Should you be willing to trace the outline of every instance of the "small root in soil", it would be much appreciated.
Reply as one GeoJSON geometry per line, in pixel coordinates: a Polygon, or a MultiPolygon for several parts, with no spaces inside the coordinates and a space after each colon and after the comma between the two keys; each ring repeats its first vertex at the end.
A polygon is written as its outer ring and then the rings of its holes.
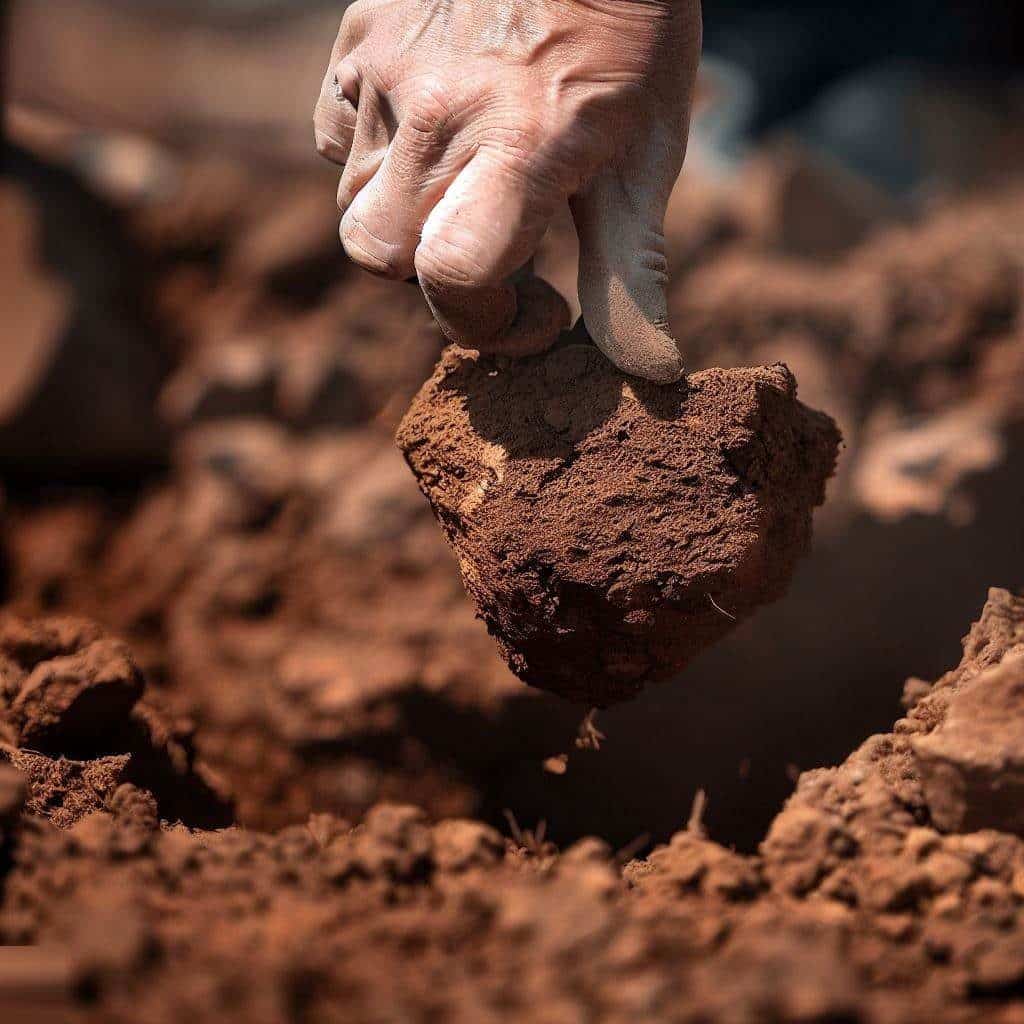
{"type": "Polygon", "coordinates": [[[707,804],[707,798],[705,790],[701,788],[695,794],[686,828],[688,833],[701,837],[706,837],[706,830],[703,824],[703,820],[707,804]]]}
{"type": "Polygon", "coordinates": [[[521,849],[530,855],[538,857],[551,855],[557,852],[555,845],[546,840],[547,830],[547,820],[541,819],[533,830],[525,829],[520,826],[513,811],[505,808],[503,814],[509,826],[513,842],[521,849]]]}

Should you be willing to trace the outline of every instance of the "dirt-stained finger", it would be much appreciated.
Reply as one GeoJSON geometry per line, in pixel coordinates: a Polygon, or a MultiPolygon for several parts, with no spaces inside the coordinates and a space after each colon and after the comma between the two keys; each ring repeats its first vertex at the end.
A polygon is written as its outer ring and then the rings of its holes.
{"type": "Polygon", "coordinates": [[[467,151],[462,156],[449,153],[448,145],[457,129],[457,121],[448,106],[442,82],[433,89],[423,84],[415,101],[404,109],[397,131],[373,177],[364,185],[347,206],[341,225],[341,238],[350,257],[358,264],[379,275],[404,280],[415,276],[415,255],[427,217],[469,158],[467,151]]]}
{"type": "Polygon", "coordinates": [[[355,65],[347,59],[367,34],[369,25],[364,5],[358,2],[347,7],[334,43],[314,111],[314,137],[317,150],[325,158],[339,165],[346,164],[353,143],[359,92],[359,73],[355,65]]]}
{"type": "MultiPolygon", "coordinates": [[[[449,339],[471,348],[494,346],[517,321],[518,292],[508,279],[533,256],[561,198],[553,188],[537,187],[546,178],[530,174],[530,168],[508,168],[506,156],[490,151],[478,154],[457,177],[427,219],[415,258],[415,269],[423,291],[441,329],[449,339]]],[[[520,313],[519,323],[531,323],[530,333],[536,335],[540,327],[552,342],[563,325],[549,314],[535,318],[520,313]]],[[[532,287],[523,291],[523,298],[542,301],[550,311],[554,306],[547,291],[532,287]]]]}
{"type": "Polygon", "coordinates": [[[637,161],[624,168],[609,167],[602,171],[570,202],[580,244],[579,293],[584,320],[595,343],[623,372],[658,383],[671,383],[684,375],[683,358],[669,329],[666,291],[668,279],[663,223],[670,190],[682,162],[682,154],[657,140],[657,159],[637,161]],[[658,159],[670,167],[657,166],[658,159]]]}
{"type": "Polygon", "coordinates": [[[358,115],[359,79],[357,70],[346,61],[330,66],[324,77],[314,113],[314,134],[317,151],[325,158],[343,167],[348,160],[352,148],[358,115]]]}

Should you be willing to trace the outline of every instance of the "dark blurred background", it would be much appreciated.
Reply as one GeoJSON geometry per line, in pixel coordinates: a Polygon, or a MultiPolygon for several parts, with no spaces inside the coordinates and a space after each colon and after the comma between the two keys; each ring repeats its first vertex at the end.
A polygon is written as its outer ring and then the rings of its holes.
{"type": "MultiPolygon", "coordinates": [[[[273,827],[322,809],[355,816],[381,797],[422,802],[433,814],[480,814],[502,826],[507,807],[527,826],[543,817],[558,842],[592,831],[622,844],[645,832],[660,840],[685,823],[696,790],[706,790],[711,836],[751,849],[792,787],[796,771],[841,760],[868,734],[891,726],[907,676],[934,677],[957,662],[959,641],[992,585],[1024,586],[1024,173],[1024,14],[1015,2],[706,3],[705,50],[689,159],[669,215],[673,326],[693,367],[787,360],[800,379],[802,397],[840,419],[847,445],[809,556],[786,599],[752,619],[678,679],[598,718],[607,738],[600,753],[574,753],[563,778],[542,771],[544,757],[570,748],[582,710],[525,689],[504,670],[460,589],[452,560],[389,437],[410,396],[428,375],[441,345],[415,289],[354,273],[336,241],[335,174],[312,150],[310,115],[343,6],[337,3],[20,0],[5,11],[4,162],[0,194],[0,454],[3,600],[26,613],[85,613],[125,635],[161,697],[195,720],[200,753],[232,782],[243,823],[273,827]]],[[[574,238],[563,222],[547,238],[538,266],[573,298],[574,238]]]]}

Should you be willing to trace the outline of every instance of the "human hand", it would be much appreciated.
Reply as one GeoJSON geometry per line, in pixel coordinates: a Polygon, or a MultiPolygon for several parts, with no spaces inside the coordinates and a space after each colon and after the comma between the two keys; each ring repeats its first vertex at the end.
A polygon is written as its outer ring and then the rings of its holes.
{"type": "Polygon", "coordinates": [[[685,153],[690,101],[700,47],[700,0],[357,0],[345,13],[316,109],[315,129],[318,151],[344,168],[338,194],[343,245],[354,262],[380,276],[417,279],[445,336],[470,348],[523,354],[547,347],[567,323],[567,306],[549,285],[519,271],[528,265],[559,205],[569,201],[580,240],[579,294],[585,322],[596,344],[626,373],[666,383],[682,376],[682,359],[667,327],[664,214],[685,153]]]}

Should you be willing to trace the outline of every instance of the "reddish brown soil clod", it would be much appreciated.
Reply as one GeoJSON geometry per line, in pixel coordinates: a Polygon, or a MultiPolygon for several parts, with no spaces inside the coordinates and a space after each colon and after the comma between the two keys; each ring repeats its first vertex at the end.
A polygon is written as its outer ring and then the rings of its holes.
{"type": "MultiPolygon", "coordinates": [[[[194,757],[190,723],[173,721],[144,697],[144,680],[126,646],[92,622],[70,616],[28,621],[6,614],[0,617],[0,770],[8,763],[20,772],[27,810],[68,828],[137,786],[153,793],[154,805],[165,817],[209,827],[228,824],[232,818],[230,802],[219,790],[219,784],[194,757]]],[[[18,790],[0,774],[0,827],[4,817],[4,804],[19,804],[11,794],[18,790]]]]}
{"type": "Polygon", "coordinates": [[[796,401],[796,381],[785,366],[703,371],[676,385],[658,386],[625,377],[592,345],[568,336],[544,356],[516,361],[449,349],[399,427],[398,442],[459,558],[464,583],[512,670],[527,683],[599,707],[632,697],[648,683],[669,678],[759,606],[781,595],[810,540],[812,509],[824,500],[824,485],[834,468],[840,433],[830,418],[796,401]]]}

